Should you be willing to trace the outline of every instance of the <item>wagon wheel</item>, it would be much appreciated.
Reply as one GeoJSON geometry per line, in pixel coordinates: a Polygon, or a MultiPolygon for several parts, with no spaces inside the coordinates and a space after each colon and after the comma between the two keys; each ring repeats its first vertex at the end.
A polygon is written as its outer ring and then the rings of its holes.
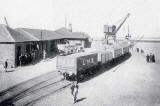
{"type": "Polygon", "coordinates": [[[94,73],[91,71],[95,71],[96,67],[92,67],[88,69],[87,70],[88,74],[91,75],[94,73]]]}
{"type": "Polygon", "coordinates": [[[85,79],[84,72],[83,74],[84,70],[80,70],[78,74],[77,75],[77,80],[80,81],[84,80],[85,79]]]}

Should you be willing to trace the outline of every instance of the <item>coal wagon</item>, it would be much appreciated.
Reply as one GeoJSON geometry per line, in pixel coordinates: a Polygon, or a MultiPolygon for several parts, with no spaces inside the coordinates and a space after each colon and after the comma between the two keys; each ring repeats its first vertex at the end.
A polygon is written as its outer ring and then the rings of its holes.
{"type": "Polygon", "coordinates": [[[70,76],[74,75],[79,77],[80,76],[82,77],[83,74],[90,73],[89,70],[91,70],[97,66],[98,62],[97,57],[98,59],[98,54],[96,53],[91,53],[81,52],[83,53],[70,54],[72,55],[64,56],[57,56],[57,70],[63,73],[65,73],[69,76],[70,76]]]}
{"type": "Polygon", "coordinates": [[[98,58],[97,59],[98,63],[103,64],[105,64],[109,62],[113,59],[113,55],[112,52],[103,50],[97,50],[93,51],[93,52],[98,54],[98,58]]]}

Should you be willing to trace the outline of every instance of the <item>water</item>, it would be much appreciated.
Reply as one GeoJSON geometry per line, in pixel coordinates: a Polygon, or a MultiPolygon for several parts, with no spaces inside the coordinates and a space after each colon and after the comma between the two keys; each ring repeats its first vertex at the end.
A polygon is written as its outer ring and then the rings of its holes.
{"type": "Polygon", "coordinates": [[[139,42],[135,45],[135,49],[137,47],[144,50],[146,56],[146,54],[154,53],[155,55],[156,61],[160,62],[160,42],[139,42]]]}

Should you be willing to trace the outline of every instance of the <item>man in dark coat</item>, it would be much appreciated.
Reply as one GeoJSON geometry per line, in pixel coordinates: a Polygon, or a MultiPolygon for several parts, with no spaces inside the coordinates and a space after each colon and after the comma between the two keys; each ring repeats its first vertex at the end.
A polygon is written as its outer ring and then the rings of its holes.
{"type": "Polygon", "coordinates": [[[139,52],[139,48],[136,48],[137,52],[139,52]]]}
{"type": "Polygon", "coordinates": [[[144,53],[143,49],[141,49],[141,53],[144,53]]]}
{"type": "Polygon", "coordinates": [[[74,88],[75,86],[74,85],[74,81],[71,87],[71,93],[74,97],[74,93],[73,95],[74,92],[74,88]]]}
{"type": "Polygon", "coordinates": [[[153,53],[152,58],[152,62],[155,62],[155,55],[153,53]]]}
{"type": "Polygon", "coordinates": [[[78,102],[77,101],[77,98],[79,86],[77,80],[75,83],[74,81],[71,87],[71,94],[73,95],[74,99],[74,103],[78,102]]]}
{"type": "Polygon", "coordinates": [[[75,104],[77,102],[77,98],[79,86],[78,83],[76,83],[75,88],[74,101],[75,104]]]}
{"type": "Polygon", "coordinates": [[[8,64],[8,59],[6,59],[4,66],[6,72],[7,72],[8,64]]]}
{"type": "Polygon", "coordinates": [[[148,63],[149,61],[150,56],[148,54],[147,53],[146,60],[148,63]]]}

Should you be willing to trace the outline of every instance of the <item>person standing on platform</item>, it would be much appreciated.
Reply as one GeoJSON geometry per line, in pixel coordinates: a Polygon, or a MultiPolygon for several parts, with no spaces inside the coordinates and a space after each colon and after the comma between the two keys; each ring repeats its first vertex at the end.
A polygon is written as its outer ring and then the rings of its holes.
{"type": "Polygon", "coordinates": [[[143,49],[141,49],[141,53],[144,53],[143,49]]]}
{"type": "Polygon", "coordinates": [[[148,63],[149,61],[150,56],[148,54],[147,53],[146,60],[148,63]]]}
{"type": "Polygon", "coordinates": [[[29,65],[32,61],[32,58],[31,53],[28,53],[28,57],[29,65]]]}
{"type": "Polygon", "coordinates": [[[24,58],[24,63],[25,65],[28,64],[28,60],[27,53],[25,53],[24,58]]]}
{"type": "Polygon", "coordinates": [[[71,94],[73,95],[74,99],[74,105],[77,101],[77,98],[79,86],[77,81],[73,82],[73,85],[71,87],[71,94]]]}
{"type": "Polygon", "coordinates": [[[8,64],[8,60],[7,58],[4,65],[5,71],[6,72],[7,72],[8,64]]]}
{"type": "Polygon", "coordinates": [[[75,96],[74,95],[74,85],[75,87],[74,83],[74,81],[71,87],[71,95],[75,96]]]}
{"type": "Polygon", "coordinates": [[[151,52],[149,56],[149,61],[152,62],[153,62],[153,54],[151,52]]]}
{"type": "Polygon", "coordinates": [[[79,88],[78,82],[76,82],[75,88],[74,99],[74,103],[78,102],[77,101],[78,90],[79,88]]]}
{"type": "Polygon", "coordinates": [[[153,53],[152,59],[153,58],[152,60],[155,64],[155,55],[153,53]]]}
{"type": "Polygon", "coordinates": [[[19,57],[19,65],[22,66],[22,53],[19,57]]]}
{"type": "Polygon", "coordinates": [[[35,59],[36,55],[35,51],[31,53],[32,61],[32,63],[35,62],[35,61],[36,57],[35,59]]]}
{"type": "Polygon", "coordinates": [[[47,59],[46,58],[46,52],[47,51],[43,50],[43,60],[47,59]]]}
{"type": "Polygon", "coordinates": [[[137,52],[139,52],[139,48],[136,48],[137,52]]]}

